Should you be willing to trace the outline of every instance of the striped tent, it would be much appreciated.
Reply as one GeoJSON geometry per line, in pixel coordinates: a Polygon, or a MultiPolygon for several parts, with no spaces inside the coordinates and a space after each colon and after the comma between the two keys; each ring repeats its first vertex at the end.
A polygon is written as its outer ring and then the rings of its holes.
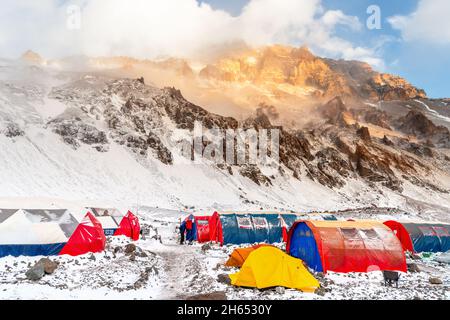
{"type": "Polygon", "coordinates": [[[103,250],[105,245],[106,240],[99,222],[89,211],[82,221],[78,222],[72,214],[67,209],[0,209],[0,257],[9,256],[20,256],[57,255],[61,254],[78,255],[90,252],[98,252],[103,250]]]}

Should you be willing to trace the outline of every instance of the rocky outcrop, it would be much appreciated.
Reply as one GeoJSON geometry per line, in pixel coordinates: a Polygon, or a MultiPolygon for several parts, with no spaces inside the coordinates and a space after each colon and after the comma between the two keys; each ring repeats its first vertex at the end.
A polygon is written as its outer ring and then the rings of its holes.
{"type": "Polygon", "coordinates": [[[403,117],[397,120],[397,126],[398,130],[406,134],[414,136],[420,139],[425,140],[442,147],[450,147],[450,134],[449,130],[445,127],[436,125],[423,114],[421,111],[411,110],[403,117]]]}
{"type": "Polygon", "coordinates": [[[102,152],[106,149],[102,147],[109,143],[105,132],[98,130],[95,126],[84,123],[79,117],[74,119],[55,119],[48,124],[52,127],[53,132],[61,136],[64,142],[70,145],[75,149],[79,148],[81,143],[93,146],[97,151],[102,152]]]}
{"type": "Polygon", "coordinates": [[[239,173],[243,176],[246,177],[251,180],[258,185],[263,185],[269,186],[273,185],[269,178],[262,174],[261,170],[255,165],[241,165],[239,169],[239,173]]]}
{"type": "Polygon", "coordinates": [[[371,141],[371,137],[370,132],[368,127],[363,127],[365,126],[361,127],[360,127],[356,132],[359,137],[366,142],[370,142],[371,141]]]}
{"type": "Polygon", "coordinates": [[[22,136],[26,135],[25,134],[25,132],[15,123],[8,123],[4,129],[0,131],[7,137],[10,138],[14,138],[22,136]]]}
{"type": "Polygon", "coordinates": [[[404,100],[420,98],[426,98],[426,94],[424,90],[416,88],[404,79],[400,77],[388,74],[376,74],[371,78],[370,84],[373,89],[377,94],[380,100],[404,100]]]}
{"type": "Polygon", "coordinates": [[[346,106],[341,97],[336,97],[329,101],[321,107],[320,106],[319,110],[324,118],[327,119],[330,124],[341,126],[347,126],[346,115],[348,115],[348,110],[346,106]]]}
{"type": "Polygon", "coordinates": [[[238,121],[230,117],[225,117],[212,114],[200,107],[191,103],[184,98],[179,90],[172,88],[165,88],[162,93],[154,98],[159,106],[163,107],[169,118],[175,122],[178,128],[193,130],[195,121],[201,122],[204,127],[209,129],[213,128],[230,129],[236,129],[238,126],[238,121]]]}
{"type": "Polygon", "coordinates": [[[387,159],[380,158],[376,155],[370,152],[364,145],[358,144],[353,159],[356,164],[356,169],[359,175],[365,179],[372,182],[381,182],[385,186],[391,189],[401,191],[400,184],[394,173],[390,167],[389,162],[387,159]]]}
{"type": "Polygon", "coordinates": [[[383,111],[377,109],[371,108],[370,109],[366,109],[362,112],[364,121],[371,124],[390,130],[391,130],[389,123],[390,120],[387,113],[383,111]]]}

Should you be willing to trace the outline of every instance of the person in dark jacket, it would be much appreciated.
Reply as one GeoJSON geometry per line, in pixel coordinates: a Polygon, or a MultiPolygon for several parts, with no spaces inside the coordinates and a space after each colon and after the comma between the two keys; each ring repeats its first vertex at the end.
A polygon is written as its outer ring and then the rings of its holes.
{"type": "Polygon", "coordinates": [[[186,222],[184,221],[180,224],[179,228],[180,234],[180,244],[183,245],[185,240],[186,224],[186,222]]]}

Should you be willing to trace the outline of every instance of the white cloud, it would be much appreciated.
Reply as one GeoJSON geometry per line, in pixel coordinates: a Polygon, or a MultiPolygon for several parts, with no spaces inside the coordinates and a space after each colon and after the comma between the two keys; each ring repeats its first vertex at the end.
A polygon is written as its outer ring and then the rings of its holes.
{"type": "Polygon", "coordinates": [[[61,0],[42,0],[38,1],[18,0],[2,0],[2,11],[0,15],[0,52],[10,55],[16,55],[29,48],[53,56],[76,54],[84,54],[93,56],[108,55],[126,55],[140,57],[153,57],[163,55],[187,57],[203,52],[207,48],[219,47],[242,41],[252,46],[266,45],[276,43],[298,45],[305,44],[311,47],[315,52],[335,58],[355,59],[363,60],[378,66],[383,62],[376,57],[375,49],[356,47],[350,42],[336,36],[335,31],[338,26],[346,27],[353,31],[357,31],[362,27],[358,18],[345,15],[342,11],[324,9],[320,0],[251,0],[243,9],[240,15],[235,17],[224,11],[212,9],[209,5],[193,0],[67,0],[61,4],[61,0]],[[82,6],[81,30],[70,30],[66,28],[67,12],[67,5],[78,4],[82,6]]]}
{"type": "Polygon", "coordinates": [[[405,16],[395,16],[388,18],[388,21],[392,27],[401,31],[402,37],[405,41],[425,41],[430,43],[443,44],[450,44],[450,1],[446,0],[420,0],[416,11],[409,15],[405,16]]]}

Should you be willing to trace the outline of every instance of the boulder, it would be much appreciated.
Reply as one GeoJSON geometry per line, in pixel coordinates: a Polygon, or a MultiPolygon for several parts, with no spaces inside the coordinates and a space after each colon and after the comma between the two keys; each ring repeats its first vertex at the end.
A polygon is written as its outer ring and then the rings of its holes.
{"type": "Polygon", "coordinates": [[[275,290],[277,294],[284,294],[285,292],[285,288],[283,287],[279,287],[281,286],[277,287],[276,288],[275,290]]]}
{"type": "Polygon", "coordinates": [[[419,267],[416,263],[408,263],[407,266],[408,272],[414,273],[421,272],[421,271],[419,267]]]}
{"type": "Polygon", "coordinates": [[[25,275],[26,275],[27,279],[31,280],[32,281],[39,281],[45,274],[44,264],[36,264],[28,270],[25,275]]]}
{"type": "Polygon", "coordinates": [[[322,285],[321,287],[320,287],[315,290],[315,294],[316,294],[320,296],[325,296],[326,294],[327,293],[331,291],[331,289],[323,287],[322,285]]]}
{"type": "Polygon", "coordinates": [[[148,255],[145,251],[141,250],[137,252],[136,251],[136,256],[143,258],[149,257],[148,256],[148,255]]]}
{"type": "Polygon", "coordinates": [[[219,274],[217,277],[217,281],[220,283],[226,284],[227,285],[231,285],[231,281],[230,277],[226,274],[219,274]]]}
{"type": "Polygon", "coordinates": [[[430,283],[435,285],[439,285],[443,284],[443,282],[440,278],[436,277],[430,277],[429,280],[430,283]]]}
{"type": "Polygon", "coordinates": [[[129,260],[134,262],[135,260],[136,262],[136,256],[135,252],[132,252],[129,256],[129,260]]]}
{"type": "Polygon", "coordinates": [[[135,252],[136,250],[136,245],[132,243],[125,245],[125,249],[124,251],[126,255],[128,255],[135,252]]]}
{"type": "Polygon", "coordinates": [[[206,252],[207,250],[211,250],[212,248],[210,244],[208,243],[207,243],[203,245],[202,246],[201,248],[202,252],[206,252]]]}

